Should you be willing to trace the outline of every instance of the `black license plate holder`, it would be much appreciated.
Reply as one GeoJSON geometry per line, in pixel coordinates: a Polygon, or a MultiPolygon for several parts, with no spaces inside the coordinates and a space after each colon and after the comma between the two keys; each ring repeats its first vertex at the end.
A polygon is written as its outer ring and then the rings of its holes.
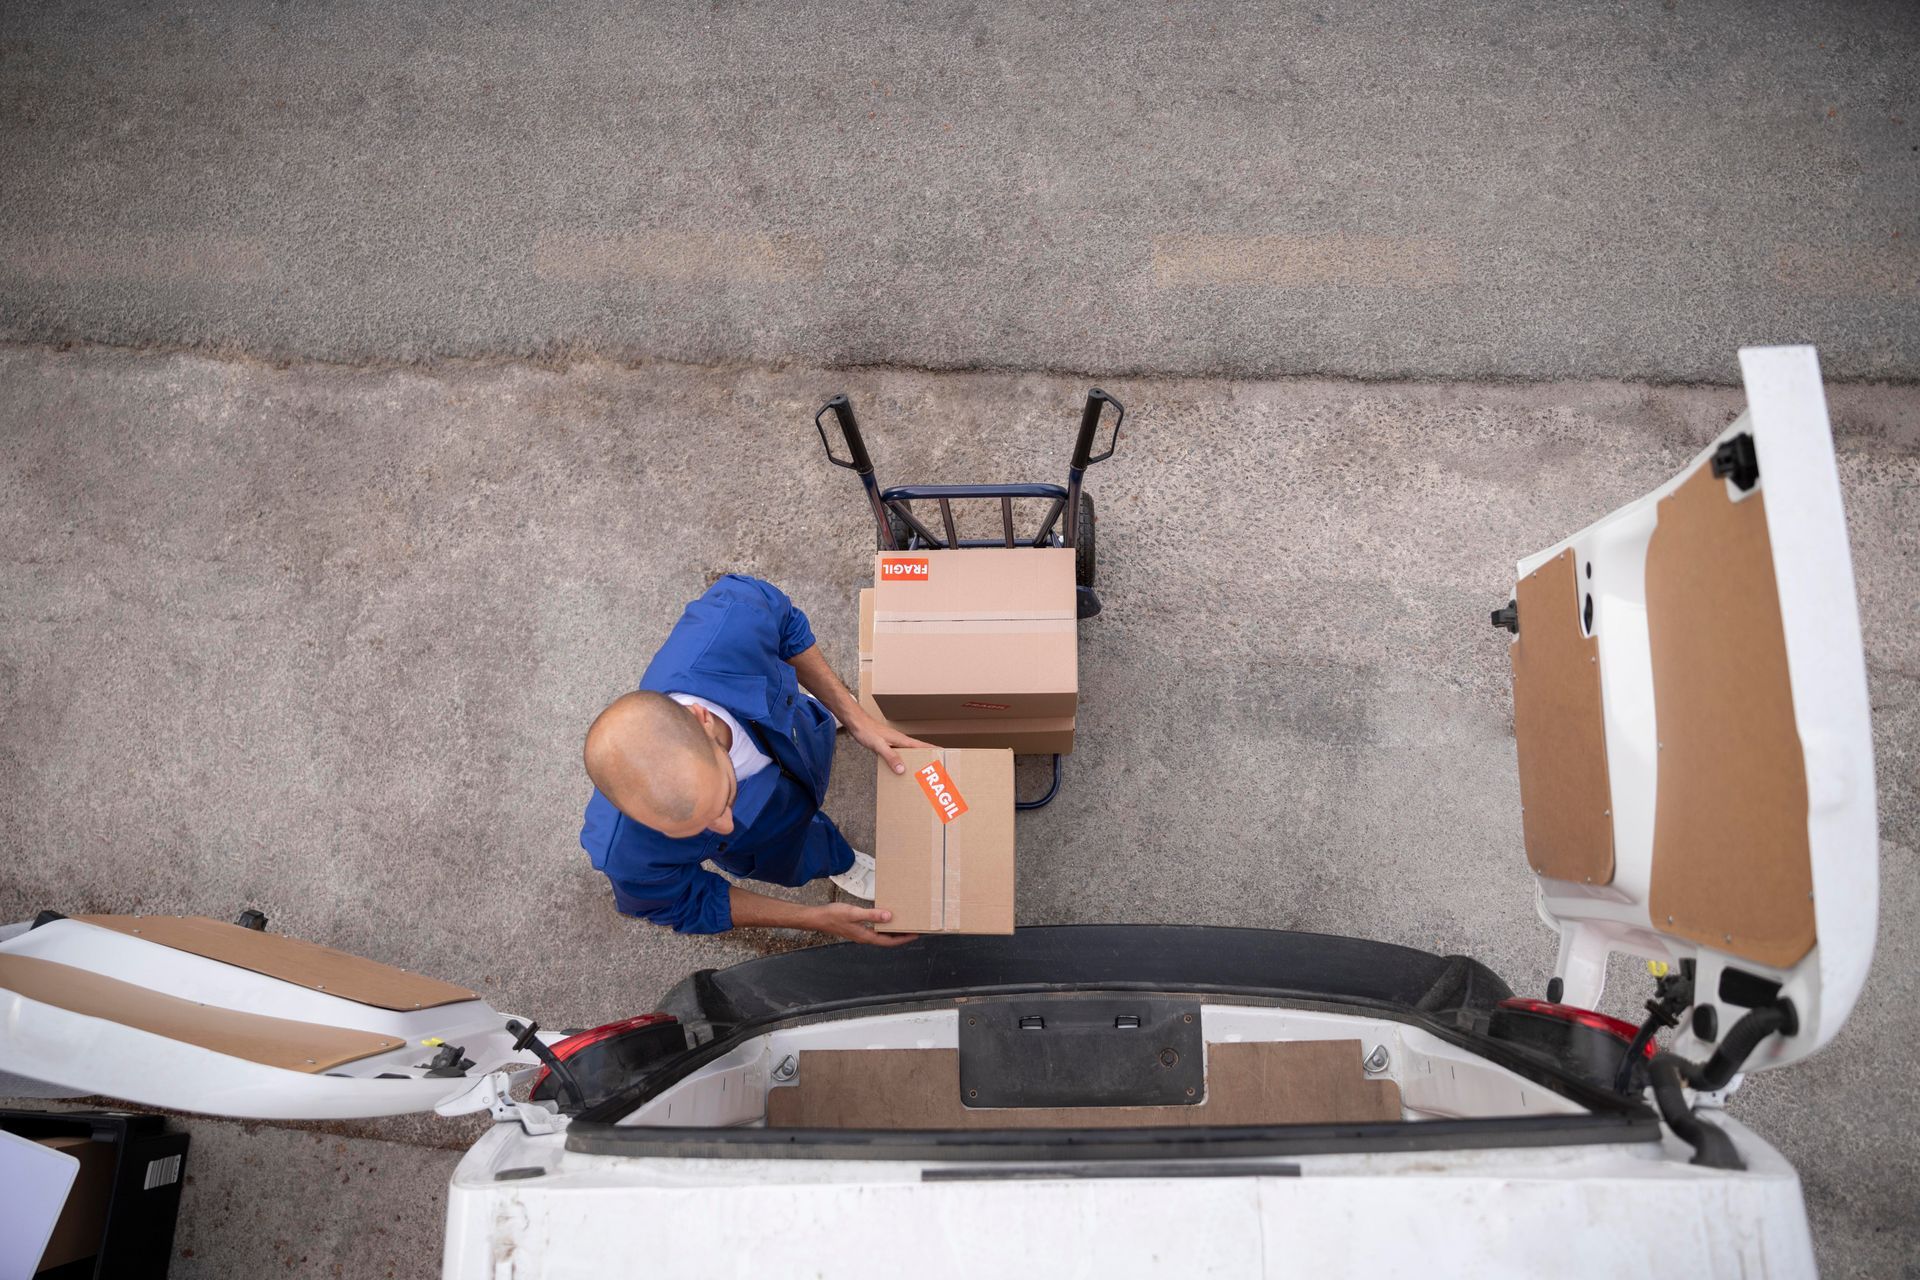
{"type": "Polygon", "coordinates": [[[1013,1108],[1190,1105],[1205,1100],[1205,1076],[1201,1006],[1199,1000],[1160,996],[999,997],[968,1001],[958,1007],[958,1058],[962,1102],[969,1107],[1013,1108]]]}

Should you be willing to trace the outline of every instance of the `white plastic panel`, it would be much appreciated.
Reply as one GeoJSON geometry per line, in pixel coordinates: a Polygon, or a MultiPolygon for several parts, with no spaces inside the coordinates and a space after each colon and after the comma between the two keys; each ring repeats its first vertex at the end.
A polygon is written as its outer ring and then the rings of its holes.
{"type": "Polygon", "coordinates": [[[27,1277],[35,1274],[79,1169],[78,1158],[9,1132],[0,1131],[0,1186],[6,1190],[0,1197],[0,1277],[27,1277]]]}

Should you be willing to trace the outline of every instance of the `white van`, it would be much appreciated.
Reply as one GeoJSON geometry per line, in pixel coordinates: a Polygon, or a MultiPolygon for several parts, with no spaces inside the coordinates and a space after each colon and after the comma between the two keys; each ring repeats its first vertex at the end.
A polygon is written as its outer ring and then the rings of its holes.
{"type": "Polygon", "coordinates": [[[489,1109],[498,1122],[460,1161],[449,1198],[446,1277],[667,1276],[1278,1275],[1282,1274],[1810,1276],[1815,1268],[1798,1178],[1773,1147],[1720,1110],[1743,1074],[1804,1059],[1838,1034],[1871,963],[1877,907],[1876,808],[1866,683],[1839,486],[1815,352],[1779,347],[1741,352],[1749,408],[1669,483],[1519,564],[1513,600],[1492,617],[1512,656],[1524,830],[1540,916],[1558,936],[1557,977],[1542,998],[1520,998],[1479,962],[1356,939],[1272,931],[1125,925],[1022,929],[1010,937],[930,937],[896,950],[824,946],[691,975],[653,1012],[562,1038],[495,1011],[475,992],[248,927],[199,918],[44,916],[0,943],[0,1068],[51,1088],[224,1117],[327,1118],[489,1109]],[[1610,952],[1650,960],[1647,1021],[1637,1027],[1594,1013],[1610,952]]]}

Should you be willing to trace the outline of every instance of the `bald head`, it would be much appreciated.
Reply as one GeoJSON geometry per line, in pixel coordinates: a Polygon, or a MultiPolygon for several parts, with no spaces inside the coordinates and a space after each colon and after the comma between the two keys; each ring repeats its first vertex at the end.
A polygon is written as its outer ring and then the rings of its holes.
{"type": "Polygon", "coordinates": [[[621,695],[598,716],[587,733],[584,755],[586,769],[595,787],[628,817],[668,836],[682,837],[728,826],[735,782],[725,753],[708,729],[712,716],[702,709],[689,708],[658,692],[640,691],[621,695]]]}

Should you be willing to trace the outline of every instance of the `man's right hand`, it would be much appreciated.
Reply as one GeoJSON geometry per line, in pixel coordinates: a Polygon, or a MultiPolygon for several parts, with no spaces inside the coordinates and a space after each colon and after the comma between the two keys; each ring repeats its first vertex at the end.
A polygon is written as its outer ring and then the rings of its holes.
{"type": "Polygon", "coordinates": [[[832,903],[812,908],[809,926],[817,931],[862,944],[893,947],[917,940],[918,934],[879,933],[871,926],[891,921],[891,912],[881,909],[859,907],[849,903],[832,903]]]}
{"type": "Polygon", "coordinates": [[[892,912],[839,902],[822,905],[808,905],[768,897],[736,885],[730,885],[729,892],[732,923],[736,926],[809,929],[858,943],[880,946],[899,946],[915,940],[918,934],[880,934],[872,925],[890,922],[892,912]]]}

